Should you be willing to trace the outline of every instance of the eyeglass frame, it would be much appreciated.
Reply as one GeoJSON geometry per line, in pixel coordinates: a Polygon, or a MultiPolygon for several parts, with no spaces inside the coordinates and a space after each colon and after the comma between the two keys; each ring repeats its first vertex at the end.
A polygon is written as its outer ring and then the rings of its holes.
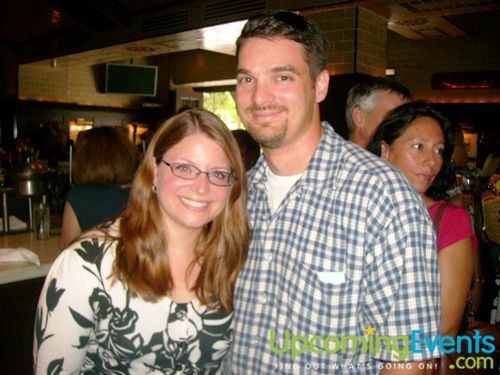
{"type": "Polygon", "coordinates": [[[214,171],[203,171],[197,167],[191,164],[187,163],[170,163],[162,159],[159,160],[169,167],[173,175],[182,179],[189,180],[194,180],[198,178],[201,174],[205,174],[207,177],[207,179],[212,185],[220,187],[225,187],[230,186],[236,182],[238,178],[233,172],[221,171],[220,170],[214,171]],[[197,171],[196,175],[192,178],[176,175],[175,168],[179,166],[186,166],[191,168],[197,171]],[[215,183],[212,181],[210,176],[215,173],[225,173],[228,177],[228,182],[223,185],[215,183]]]}

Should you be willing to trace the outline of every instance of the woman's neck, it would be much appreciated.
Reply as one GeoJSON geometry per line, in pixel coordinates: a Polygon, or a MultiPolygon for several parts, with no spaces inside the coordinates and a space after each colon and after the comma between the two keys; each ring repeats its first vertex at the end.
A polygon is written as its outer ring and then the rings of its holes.
{"type": "Polygon", "coordinates": [[[421,194],[421,196],[426,206],[429,207],[433,205],[436,201],[432,199],[426,195],[425,194],[421,194]]]}
{"type": "Polygon", "coordinates": [[[196,296],[192,289],[196,282],[200,271],[200,266],[197,264],[192,265],[196,255],[196,246],[198,241],[199,233],[179,231],[170,231],[167,234],[167,248],[169,266],[173,282],[173,286],[169,296],[175,303],[184,303],[189,302],[196,296]]]}

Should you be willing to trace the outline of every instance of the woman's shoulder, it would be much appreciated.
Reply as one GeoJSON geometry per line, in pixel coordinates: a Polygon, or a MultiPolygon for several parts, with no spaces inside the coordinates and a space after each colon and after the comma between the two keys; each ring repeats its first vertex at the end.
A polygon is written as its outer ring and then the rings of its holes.
{"type": "Polygon", "coordinates": [[[452,217],[456,216],[461,217],[469,217],[468,212],[463,208],[455,205],[444,200],[438,200],[429,207],[429,212],[433,218],[440,209],[441,206],[443,218],[447,216],[452,217]]]}
{"type": "Polygon", "coordinates": [[[69,280],[77,280],[91,273],[102,273],[108,275],[114,260],[115,255],[116,241],[108,238],[94,230],[93,232],[88,232],[61,252],[52,265],[49,274],[50,277],[55,278],[63,277],[69,280]]]}
{"type": "MultiPolygon", "coordinates": [[[[81,235],[81,237],[66,248],[59,256],[63,257],[70,261],[81,263],[82,262],[89,264],[94,263],[105,257],[114,257],[114,250],[116,246],[116,238],[110,236],[100,229],[94,229],[81,235]]],[[[113,231],[113,227],[109,227],[110,231],[113,231]]]]}
{"type": "Polygon", "coordinates": [[[463,208],[450,203],[443,200],[441,200],[434,203],[429,209],[429,213],[433,220],[436,220],[436,216],[441,206],[442,214],[441,212],[440,225],[441,227],[450,226],[453,228],[459,229],[463,227],[472,228],[472,224],[471,219],[468,212],[463,208]]]}
{"type": "Polygon", "coordinates": [[[434,221],[439,207],[443,207],[441,218],[439,221],[439,228],[438,249],[440,250],[464,238],[471,238],[473,247],[475,250],[477,247],[477,242],[474,233],[471,219],[468,212],[465,209],[444,201],[438,201],[429,208],[429,212],[434,221]]]}
{"type": "Polygon", "coordinates": [[[459,220],[470,222],[470,217],[468,211],[463,208],[451,203],[445,202],[444,204],[446,205],[443,214],[446,218],[447,215],[450,219],[459,220]]]}

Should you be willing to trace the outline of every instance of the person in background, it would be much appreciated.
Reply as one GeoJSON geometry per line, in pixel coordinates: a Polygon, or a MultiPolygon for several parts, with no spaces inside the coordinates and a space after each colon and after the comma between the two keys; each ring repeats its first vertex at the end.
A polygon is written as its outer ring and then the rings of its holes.
{"type": "Polygon", "coordinates": [[[454,135],[448,120],[425,101],[417,101],[402,105],[389,112],[376,131],[370,144],[368,150],[390,162],[402,172],[421,196],[437,228],[438,256],[441,281],[441,335],[457,336],[467,303],[473,275],[473,259],[477,244],[470,218],[466,210],[451,204],[442,199],[454,178],[454,174],[451,168],[451,158],[454,148],[454,135]]]}
{"type": "Polygon", "coordinates": [[[322,339],[370,335],[402,335],[409,340],[413,330],[422,330],[431,337],[439,335],[439,276],[434,232],[422,201],[402,175],[380,159],[338,136],[329,124],[320,122],[319,104],[326,96],[329,84],[329,74],[327,70],[328,40],[315,24],[292,12],[279,11],[251,17],[243,28],[236,44],[237,67],[236,102],[239,115],[247,130],[263,149],[263,156],[249,173],[249,196],[248,209],[252,231],[252,238],[248,259],[240,275],[235,294],[234,343],[223,368],[226,374],[268,374],[285,372],[291,366],[294,373],[309,371],[331,374],[336,364],[346,366],[358,374],[386,372],[396,372],[391,362],[405,361],[405,374],[422,373],[417,363],[440,355],[423,347],[420,353],[409,353],[403,358],[386,346],[377,351],[349,350],[330,350],[324,347],[322,339]]]}
{"type": "Polygon", "coordinates": [[[249,231],[246,215],[246,180],[244,167],[236,142],[224,123],[211,112],[193,109],[171,117],[155,133],[133,182],[127,207],[116,221],[82,236],[56,259],[48,275],[40,297],[36,319],[34,349],[36,374],[46,374],[50,372],[101,374],[216,374],[232,339],[233,292],[237,276],[246,258],[249,239],[249,231]]]}
{"type": "Polygon", "coordinates": [[[462,169],[467,167],[468,157],[463,131],[459,125],[455,123],[451,123],[451,128],[453,139],[454,149],[451,158],[451,163],[452,171],[455,180],[451,187],[446,192],[447,199],[454,204],[465,209],[472,203],[472,196],[463,194],[461,181],[462,177],[460,173],[462,169]]]}
{"type": "Polygon", "coordinates": [[[346,105],[346,121],[349,133],[349,140],[361,147],[366,148],[373,134],[382,121],[384,117],[389,111],[398,106],[411,100],[412,98],[410,91],[405,86],[393,79],[381,77],[373,77],[373,79],[369,79],[356,85],[349,90],[346,105]]]}
{"type": "Polygon", "coordinates": [[[83,232],[88,230],[97,225],[116,218],[125,207],[128,198],[130,185],[142,156],[134,144],[130,141],[126,132],[120,128],[108,126],[101,126],[79,133],[75,145],[72,175],[74,185],[68,192],[63,214],[61,236],[59,242],[60,249],[64,249],[83,232]]]}
{"type": "MultiPolygon", "coordinates": [[[[444,199],[453,204],[464,209],[468,212],[472,222],[475,233],[479,233],[480,228],[479,223],[480,208],[476,202],[479,187],[477,175],[480,173],[477,168],[468,165],[469,158],[464,138],[464,133],[460,125],[454,122],[450,125],[453,143],[453,152],[451,156],[451,168],[443,168],[449,175],[450,184],[445,193],[440,189],[435,189],[431,185],[430,192],[431,196],[437,199],[444,199]],[[464,190],[464,186],[469,187],[464,190]]],[[[471,304],[470,308],[472,312],[477,313],[481,304],[485,279],[481,259],[481,251],[476,251],[473,253],[474,261],[474,273],[471,291],[471,304]]],[[[486,254],[488,258],[490,254],[486,254]]]]}
{"type": "Polygon", "coordinates": [[[10,154],[9,159],[12,165],[16,165],[21,163],[30,162],[34,160],[34,156],[38,152],[32,144],[31,138],[26,136],[20,136],[15,139],[14,148],[10,154]]]}
{"type": "Polygon", "coordinates": [[[500,170],[500,149],[498,149],[487,155],[481,171],[481,177],[489,177],[500,170]]]}
{"type": "Polygon", "coordinates": [[[58,120],[50,120],[36,129],[36,131],[34,140],[39,151],[37,158],[40,160],[46,160],[48,167],[56,169],[61,161],[69,161],[69,144],[68,146],[69,136],[68,131],[58,120]]]}
{"type": "Polygon", "coordinates": [[[249,171],[256,163],[260,156],[260,147],[258,143],[254,140],[246,130],[242,129],[231,130],[238,144],[245,166],[246,171],[249,171]]]}

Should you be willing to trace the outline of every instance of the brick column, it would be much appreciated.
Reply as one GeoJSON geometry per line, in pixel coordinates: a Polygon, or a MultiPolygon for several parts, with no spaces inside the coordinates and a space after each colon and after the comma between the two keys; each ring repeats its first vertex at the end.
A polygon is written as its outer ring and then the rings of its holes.
{"type": "Polygon", "coordinates": [[[0,99],[17,99],[18,93],[18,57],[16,53],[9,49],[5,47],[0,45],[0,99]]]}
{"type": "Polygon", "coordinates": [[[325,8],[303,12],[302,14],[316,22],[329,38],[331,45],[328,68],[331,75],[354,73],[365,73],[378,76],[385,76],[387,41],[387,19],[372,12],[360,6],[339,7],[325,8]]]}

